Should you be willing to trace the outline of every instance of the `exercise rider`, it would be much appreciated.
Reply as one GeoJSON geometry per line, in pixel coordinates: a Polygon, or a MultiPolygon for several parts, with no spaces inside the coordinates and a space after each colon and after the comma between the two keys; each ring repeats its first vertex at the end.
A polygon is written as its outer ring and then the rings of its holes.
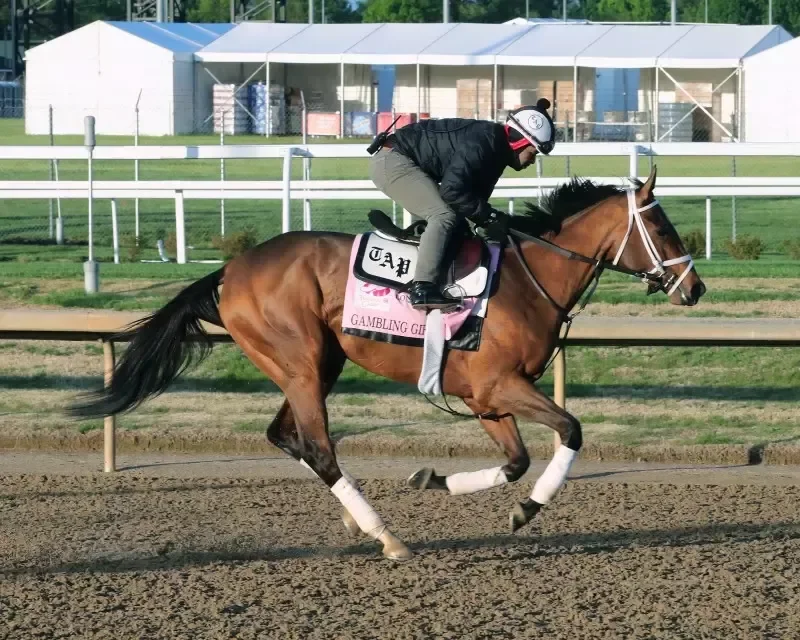
{"type": "Polygon", "coordinates": [[[406,126],[387,136],[378,136],[370,149],[372,156],[370,166],[371,179],[382,192],[413,214],[426,219],[427,225],[421,237],[415,274],[409,288],[410,302],[413,307],[424,309],[450,307],[459,301],[443,292],[439,282],[443,257],[448,243],[460,220],[468,219],[478,226],[500,223],[506,214],[491,207],[488,201],[498,180],[509,165],[518,171],[530,166],[538,152],[548,155],[555,145],[555,129],[547,110],[550,106],[548,99],[540,99],[535,106],[524,106],[509,113],[504,124],[480,120],[458,118],[420,121],[406,126]]]}

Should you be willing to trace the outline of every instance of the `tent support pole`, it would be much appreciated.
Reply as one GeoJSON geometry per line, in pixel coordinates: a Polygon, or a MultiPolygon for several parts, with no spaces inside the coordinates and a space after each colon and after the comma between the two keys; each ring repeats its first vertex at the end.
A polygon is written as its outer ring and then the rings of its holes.
{"type": "MultiPolygon", "coordinates": [[[[573,133],[572,140],[574,144],[577,140],[577,130],[578,94],[578,69],[577,64],[573,64],[573,108],[574,112],[572,117],[573,123],[573,133]]],[[[567,126],[568,124],[568,118],[567,120],[567,126]]]]}
{"type": "Polygon", "coordinates": [[[340,69],[340,134],[340,138],[344,138],[344,122],[345,118],[344,107],[345,99],[344,101],[345,81],[345,67],[344,62],[341,62],[340,69]]]}
{"type": "Polygon", "coordinates": [[[416,78],[417,100],[417,107],[416,109],[417,119],[419,119],[419,114],[421,110],[421,99],[420,76],[420,65],[421,64],[417,63],[416,68],[416,78]]]}
{"type": "Polygon", "coordinates": [[[654,140],[659,141],[659,113],[660,91],[659,87],[660,75],[660,69],[657,65],[655,68],[655,94],[653,103],[654,119],[654,140]]]}
{"type": "Polygon", "coordinates": [[[497,121],[498,103],[498,66],[495,61],[493,68],[493,108],[493,112],[492,117],[495,122],[497,121]]]}
{"type": "Polygon", "coordinates": [[[737,70],[737,141],[744,141],[743,128],[743,69],[741,65],[737,70]]]}
{"type": "Polygon", "coordinates": [[[270,91],[271,73],[269,60],[265,61],[265,72],[266,94],[266,109],[265,137],[269,137],[271,128],[271,96],[270,91]]]}

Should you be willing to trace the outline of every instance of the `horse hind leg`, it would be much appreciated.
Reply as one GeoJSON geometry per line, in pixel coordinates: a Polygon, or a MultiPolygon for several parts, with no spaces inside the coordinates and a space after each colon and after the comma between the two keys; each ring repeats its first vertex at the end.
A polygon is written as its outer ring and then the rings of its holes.
{"type": "Polygon", "coordinates": [[[328,434],[328,420],[327,411],[322,395],[312,382],[296,381],[286,390],[287,397],[297,421],[300,443],[301,458],[308,466],[330,489],[350,515],[361,531],[383,544],[383,555],[392,560],[409,560],[412,555],[407,546],[392,533],[356,485],[344,475],[337,462],[334,450],[328,434]]]}
{"type": "Polygon", "coordinates": [[[330,489],[350,514],[360,530],[383,544],[383,556],[395,560],[408,560],[412,554],[403,542],[394,536],[360,491],[343,473],[337,462],[328,431],[328,417],[325,399],[333,384],[327,384],[326,367],[312,363],[325,361],[324,354],[326,346],[336,348],[328,341],[327,345],[323,334],[308,337],[294,348],[285,344],[281,356],[294,364],[291,376],[268,355],[272,350],[270,345],[238,332],[232,322],[229,330],[249,358],[284,391],[288,407],[283,407],[267,432],[277,439],[275,444],[294,457],[298,456],[330,489]],[[287,432],[283,430],[290,422],[293,428],[287,432]],[[320,354],[315,360],[312,356],[316,349],[320,354]]]}
{"type": "MultiPolygon", "coordinates": [[[[501,466],[469,472],[461,472],[447,476],[439,475],[431,468],[420,469],[408,479],[408,485],[418,489],[430,489],[447,490],[452,495],[470,494],[514,482],[523,476],[529,467],[530,461],[513,416],[507,415],[495,420],[481,419],[482,426],[507,457],[507,463],[501,466]]],[[[482,409],[477,412],[489,411],[482,409]]]]}
{"type": "MultiPolygon", "coordinates": [[[[303,466],[316,475],[314,471],[306,461],[302,459],[300,451],[300,442],[294,417],[290,403],[285,399],[283,404],[266,431],[267,438],[272,444],[297,461],[303,466]]],[[[324,397],[326,398],[334,386],[345,364],[346,357],[337,343],[327,358],[322,381],[324,397]]],[[[341,515],[344,526],[351,536],[356,536],[362,532],[351,513],[343,506],[341,515]]],[[[341,472],[353,486],[360,489],[358,481],[339,465],[341,472]]]]}
{"type": "MultiPolygon", "coordinates": [[[[285,400],[276,417],[267,429],[267,437],[270,442],[293,458],[310,471],[316,476],[316,472],[312,468],[301,456],[296,424],[288,400],[285,400]]],[[[346,529],[352,537],[362,533],[354,517],[346,508],[342,506],[342,521],[346,529]]],[[[360,490],[360,486],[357,480],[352,476],[340,465],[342,474],[352,485],[360,490]]]]}

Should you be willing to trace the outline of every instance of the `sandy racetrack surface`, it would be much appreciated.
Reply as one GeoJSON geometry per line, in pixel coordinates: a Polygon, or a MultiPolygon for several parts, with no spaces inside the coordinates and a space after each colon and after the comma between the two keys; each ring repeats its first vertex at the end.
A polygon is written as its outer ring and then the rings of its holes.
{"type": "Polygon", "coordinates": [[[507,513],[513,502],[526,496],[543,466],[541,462],[519,484],[477,495],[456,497],[407,489],[400,474],[390,481],[377,461],[374,475],[363,464],[357,472],[372,503],[417,555],[407,564],[393,564],[381,558],[377,545],[364,538],[350,539],[340,522],[338,503],[319,481],[303,478],[148,474],[133,470],[113,476],[33,474],[0,475],[0,638],[606,638],[790,638],[800,629],[800,485],[765,483],[620,482],[610,473],[591,473],[575,478],[527,530],[513,536],[506,533],[507,513]]]}

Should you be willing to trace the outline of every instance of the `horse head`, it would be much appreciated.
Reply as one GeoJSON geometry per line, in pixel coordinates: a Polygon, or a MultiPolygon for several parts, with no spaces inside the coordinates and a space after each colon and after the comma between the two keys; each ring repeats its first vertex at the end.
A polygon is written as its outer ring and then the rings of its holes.
{"type": "Polygon", "coordinates": [[[637,188],[626,191],[622,214],[614,234],[613,246],[609,254],[615,256],[613,262],[629,269],[648,273],[648,295],[662,290],[667,294],[672,304],[694,306],[706,291],[705,286],[694,268],[694,264],[679,235],[654,194],[656,179],[656,170],[654,166],[646,182],[635,182],[637,188]]]}

